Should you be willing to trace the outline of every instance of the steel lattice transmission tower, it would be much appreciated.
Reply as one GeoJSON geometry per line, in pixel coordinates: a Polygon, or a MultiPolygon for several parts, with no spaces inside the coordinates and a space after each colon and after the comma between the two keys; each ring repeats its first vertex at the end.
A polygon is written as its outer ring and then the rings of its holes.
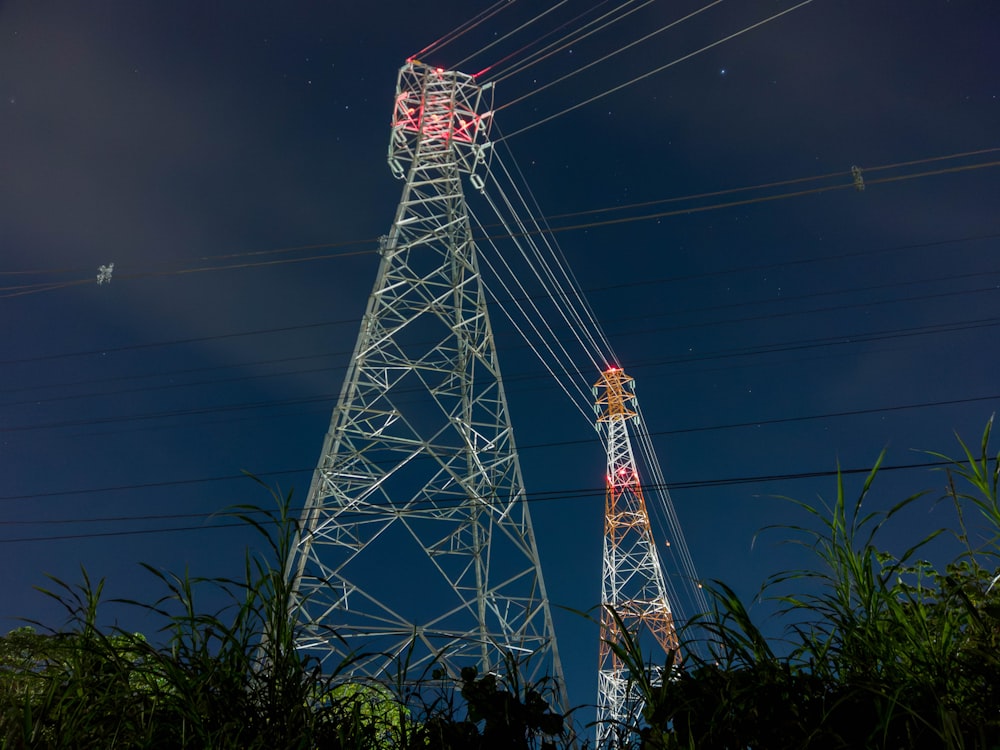
{"type": "Polygon", "coordinates": [[[491,91],[466,74],[432,68],[411,60],[399,72],[388,160],[391,169],[405,184],[392,229],[382,242],[380,267],[302,515],[299,541],[287,568],[296,588],[303,632],[300,646],[337,661],[354,654],[350,673],[377,677],[399,657],[406,657],[413,678],[434,663],[454,676],[462,666],[476,666],[480,673],[506,671],[508,659],[516,658],[525,677],[550,676],[561,691],[562,673],[473,239],[461,182],[463,173],[480,189],[486,162],[491,91]]]}
{"type": "Polygon", "coordinates": [[[619,740],[625,742],[641,711],[641,700],[632,688],[631,675],[609,644],[621,642],[620,625],[636,638],[648,632],[665,654],[678,647],[678,640],[668,599],[661,565],[652,537],[651,526],[635,461],[627,424],[635,415],[634,380],[618,367],[609,367],[595,386],[598,428],[605,427],[607,452],[605,527],[603,551],[600,663],[598,682],[597,748],[614,747],[619,740]],[[617,614],[620,624],[616,621],[612,611],[617,614]]]}

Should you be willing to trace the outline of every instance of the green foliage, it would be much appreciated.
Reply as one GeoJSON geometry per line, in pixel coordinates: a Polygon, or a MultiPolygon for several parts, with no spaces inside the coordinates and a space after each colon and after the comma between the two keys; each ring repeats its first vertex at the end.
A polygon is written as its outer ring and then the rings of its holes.
{"type": "MultiPolygon", "coordinates": [[[[831,506],[819,508],[793,500],[808,522],[783,529],[790,541],[812,551],[814,565],[773,575],[763,586],[792,622],[779,648],[764,635],[737,594],[721,581],[706,586],[713,608],[681,632],[682,647],[656,669],[647,663],[638,642],[617,618],[620,634],[611,646],[629,674],[643,714],[616,733],[620,746],[680,750],[834,750],[838,748],[1000,750],[1000,503],[1000,455],[990,455],[991,419],[976,452],[960,440],[963,457],[949,464],[944,498],[956,509],[960,554],[941,569],[918,556],[943,530],[920,537],[899,555],[882,549],[881,533],[923,495],[908,496],[882,511],[869,510],[881,457],[855,500],[849,500],[841,477],[831,506]],[[704,639],[705,651],[693,647],[694,631],[704,639]]],[[[20,627],[0,639],[0,748],[325,748],[366,750],[539,749],[566,747],[575,742],[566,718],[550,710],[550,684],[522,685],[513,661],[500,676],[465,670],[457,681],[438,669],[413,681],[403,654],[394,673],[372,682],[349,679],[349,663],[329,672],[297,649],[295,599],[284,569],[297,533],[287,495],[261,521],[260,508],[238,507],[233,513],[261,534],[263,555],[246,554],[242,578],[195,578],[146,567],[165,593],[158,601],[129,603],[156,614],[166,623],[155,647],[141,635],[97,627],[104,581],[92,582],[84,571],[79,586],[55,580],[44,592],[65,607],[69,624],[58,633],[20,627]],[[224,593],[229,604],[216,612],[203,611],[200,591],[207,586],[224,593]]]]}
{"type": "Polygon", "coordinates": [[[82,583],[75,587],[52,578],[53,587],[41,590],[65,607],[69,623],[61,632],[39,633],[33,627],[19,628],[0,639],[0,748],[281,748],[382,749],[521,748],[550,747],[566,739],[561,717],[549,711],[541,686],[519,686],[514,663],[507,678],[513,692],[497,684],[495,677],[464,674],[461,682],[436,680],[439,698],[423,703],[426,690],[412,685],[403,662],[398,674],[362,683],[337,672],[324,672],[317,661],[296,649],[297,626],[294,595],[284,569],[296,538],[296,522],[288,513],[292,498],[275,496],[278,510],[265,513],[254,506],[240,506],[231,513],[261,534],[263,555],[246,554],[241,579],[203,578],[172,574],[144,565],[166,593],[155,602],[125,602],[158,615],[166,624],[161,632],[163,646],[154,647],[140,634],[101,630],[97,621],[104,581],[93,583],[83,570],[82,583]],[[202,610],[200,592],[207,586],[224,594],[229,604],[215,613],[202,610]]]}
{"type": "Polygon", "coordinates": [[[737,595],[721,581],[707,587],[714,611],[698,621],[710,655],[700,659],[692,642],[682,634],[683,663],[679,669],[673,653],[655,680],[635,641],[623,632],[615,649],[628,668],[644,704],[641,730],[627,734],[622,745],[649,748],[696,748],[700,750],[882,748],[1000,749],[1000,590],[996,568],[1000,547],[1000,508],[997,501],[1000,456],[989,455],[990,420],[976,454],[960,441],[964,457],[949,464],[946,497],[957,509],[960,521],[955,535],[965,550],[941,571],[916,555],[945,530],[922,536],[898,556],[880,548],[880,531],[922,496],[917,494],[892,504],[887,511],[869,511],[871,491],[881,465],[881,457],[855,500],[847,500],[842,477],[838,477],[835,501],[825,509],[792,500],[812,523],[782,528],[791,539],[813,553],[814,566],[780,573],[768,579],[763,590],[778,601],[792,623],[782,649],[770,645],[737,595]],[[982,530],[976,545],[965,523],[967,509],[975,511],[982,530]]]}
{"type": "MultiPolygon", "coordinates": [[[[511,660],[507,673],[508,685],[502,686],[495,675],[489,674],[478,677],[475,668],[469,667],[462,670],[462,682],[461,695],[467,703],[469,721],[477,726],[482,725],[480,747],[530,748],[532,739],[541,736],[557,736],[564,730],[564,721],[562,716],[552,711],[541,692],[533,686],[520,686],[516,668],[511,660]]],[[[555,747],[550,741],[544,741],[542,747],[555,747]]]]}

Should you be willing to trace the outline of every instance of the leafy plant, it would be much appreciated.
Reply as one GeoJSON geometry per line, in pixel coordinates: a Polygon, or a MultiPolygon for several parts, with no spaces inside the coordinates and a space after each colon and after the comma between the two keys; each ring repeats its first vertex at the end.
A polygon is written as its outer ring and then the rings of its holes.
{"type": "Polygon", "coordinates": [[[811,523],[779,528],[814,554],[815,565],[770,576],[762,591],[778,601],[792,623],[779,649],[764,636],[735,592],[721,581],[706,587],[714,610],[697,620],[710,656],[699,658],[690,637],[682,633],[683,664],[672,654],[661,673],[671,678],[654,681],[636,641],[624,632],[615,652],[628,667],[645,706],[642,732],[631,735],[640,747],[717,749],[774,748],[999,748],[1000,739],[1000,592],[994,567],[1000,551],[1000,507],[997,502],[1000,457],[989,453],[990,420],[976,454],[960,440],[965,458],[949,463],[946,495],[958,512],[958,535],[966,550],[941,570],[916,556],[945,530],[922,535],[898,556],[881,548],[880,533],[925,494],[916,494],[888,505],[888,511],[867,510],[882,461],[881,455],[855,500],[848,500],[842,476],[838,475],[834,502],[826,508],[792,500],[811,523]],[[972,509],[983,528],[981,544],[975,544],[964,520],[972,509]]]}
{"type": "Polygon", "coordinates": [[[262,553],[246,553],[242,578],[205,578],[173,574],[145,565],[166,593],[153,603],[131,600],[123,602],[155,614],[165,622],[156,648],[140,635],[97,627],[104,582],[92,583],[84,569],[82,583],[74,586],[52,578],[54,585],[43,591],[67,609],[68,623],[62,631],[41,634],[32,629],[19,629],[0,639],[0,748],[325,748],[367,750],[492,747],[533,748],[551,746],[565,738],[561,716],[552,712],[543,698],[544,686],[521,685],[515,664],[509,665],[503,685],[494,676],[465,673],[459,683],[432,678],[439,697],[426,703],[429,687],[409,679],[405,658],[397,664],[397,672],[371,681],[349,676],[350,660],[326,673],[318,661],[298,649],[297,601],[284,568],[296,539],[296,521],[290,516],[291,496],[275,495],[276,509],[268,512],[254,506],[239,506],[230,513],[260,533],[262,553]],[[200,607],[204,587],[223,593],[227,604],[214,612],[200,607]]]}

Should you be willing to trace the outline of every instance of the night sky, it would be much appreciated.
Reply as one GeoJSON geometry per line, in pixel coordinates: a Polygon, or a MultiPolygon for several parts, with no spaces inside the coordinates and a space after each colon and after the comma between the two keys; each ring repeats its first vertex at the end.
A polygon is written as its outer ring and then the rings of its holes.
{"type": "MultiPolygon", "coordinates": [[[[65,613],[32,587],[58,578],[107,577],[106,597],[156,598],[164,593],[137,563],[198,575],[237,574],[254,534],[212,515],[235,503],[270,504],[270,497],[242,471],[304,497],[377,268],[377,238],[390,228],[401,188],[384,163],[396,76],[403,61],[486,7],[488,3],[180,2],[9,0],[0,4],[0,468],[0,561],[4,631],[24,616],[58,627],[65,613]],[[114,262],[111,284],[96,284],[97,267],[114,262]]],[[[765,526],[803,520],[780,495],[813,501],[834,496],[833,470],[869,467],[884,447],[891,468],[930,462],[924,450],[958,453],[954,430],[975,443],[999,402],[997,328],[1000,319],[1000,169],[986,166],[1000,159],[1000,6],[993,0],[821,0],[537,127],[535,123],[796,4],[790,0],[729,0],[625,53],[498,112],[495,120],[543,211],[561,231],[555,236],[636,388],[695,563],[704,579],[723,579],[750,600],[768,575],[808,559],[765,526]],[[852,187],[853,165],[861,166],[866,190],[852,187]],[[612,212],[617,207],[676,198],[686,199],[612,212]],[[727,191],[793,180],[803,182],[739,192],[727,191]]],[[[573,705],[594,701],[597,628],[561,607],[586,611],[599,601],[604,459],[597,437],[496,309],[493,321],[573,705]]],[[[660,0],[614,27],[496,85],[498,108],[705,4],[660,0]]],[[[921,488],[930,492],[885,538],[890,547],[955,521],[940,497],[944,475],[898,467],[876,481],[872,507],[884,507],[921,488]]],[[[521,0],[426,60],[450,68],[549,6],[521,0]]],[[[595,4],[571,1],[548,19],[462,64],[474,74],[595,4]]],[[[160,624],[126,607],[109,605],[104,620],[154,635],[160,624]]],[[[770,633],[782,632],[766,603],[754,607],[770,633]]],[[[489,217],[481,198],[469,197],[478,216],[489,217]]]]}

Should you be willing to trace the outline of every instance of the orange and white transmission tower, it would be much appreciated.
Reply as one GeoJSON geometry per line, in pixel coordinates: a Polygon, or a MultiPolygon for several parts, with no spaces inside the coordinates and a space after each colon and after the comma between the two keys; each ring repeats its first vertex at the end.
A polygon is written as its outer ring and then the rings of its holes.
{"type": "Polygon", "coordinates": [[[597,748],[614,747],[632,731],[641,709],[641,700],[632,687],[632,676],[609,644],[622,640],[615,614],[632,637],[652,637],[665,654],[679,646],[661,565],[653,540],[650,522],[633,452],[627,424],[635,415],[634,380],[618,367],[612,366],[603,372],[595,387],[598,430],[605,427],[607,452],[606,499],[603,557],[600,657],[597,718],[597,748]]]}

